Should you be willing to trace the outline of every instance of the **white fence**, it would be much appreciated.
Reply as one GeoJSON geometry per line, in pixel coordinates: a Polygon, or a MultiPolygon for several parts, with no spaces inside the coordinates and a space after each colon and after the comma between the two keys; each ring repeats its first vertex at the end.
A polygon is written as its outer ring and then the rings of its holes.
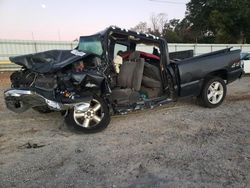
{"type": "Polygon", "coordinates": [[[9,60],[7,59],[11,56],[20,55],[26,54],[39,52],[48,50],[57,49],[73,49],[77,44],[77,42],[61,41],[40,41],[20,40],[6,40],[0,39],[0,61],[9,60]]]}
{"type": "MultiPolygon", "coordinates": [[[[26,54],[39,52],[54,49],[73,49],[77,44],[77,42],[61,41],[39,41],[17,40],[6,40],[0,39],[0,70],[10,70],[14,68],[15,70],[16,66],[17,65],[11,64],[7,59],[11,56],[26,54]]],[[[244,52],[250,52],[250,44],[177,44],[171,43],[168,45],[170,53],[171,52],[187,50],[194,50],[194,55],[200,55],[202,54],[211,52],[229,47],[233,47],[235,49],[240,49],[244,52]]]]}
{"type": "Polygon", "coordinates": [[[244,52],[250,52],[250,44],[175,44],[171,43],[170,45],[169,43],[169,50],[170,52],[186,50],[194,50],[194,55],[200,55],[202,54],[211,52],[223,49],[230,47],[233,47],[233,49],[240,49],[244,52]]]}

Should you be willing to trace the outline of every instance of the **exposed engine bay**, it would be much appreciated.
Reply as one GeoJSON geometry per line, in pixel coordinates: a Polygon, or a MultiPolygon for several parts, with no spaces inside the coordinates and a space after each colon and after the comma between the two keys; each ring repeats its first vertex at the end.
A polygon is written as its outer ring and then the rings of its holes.
{"type": "Polygon", "coordinates": [[[11,95],[11,89],[9,96],[6,101],[10,101],[6,103],[13,111],[20,112],[24,111],[31,107],[47,105],[54,110],[64,110],[71,107],[71,104],[75,104],[84,100],[89,100],[91,95],[94,95],[90,93],[94,91],[97,93],[104,83],[104,77],[103,73],[99,72],[96,67],[100,65],[100,60],[96,57],[92,56],[88,56],[73,63],[64,67],[64,68],[59,71],[50,73],[39,73],[25,68],[19,71],[14,72],[10,77],[12,85],[12,88],[23,91],[27,90],[27,99],[25,99],[25,95],[22,95],[23,99],[19,101],[15,100],[12,100],[16,98],[11,95]],[[23,104],[18,104],[20,101],[23,104]],[[30,97],[31,94],[34,97],[30,97]],[[29,92],[33,92],[32,94],[29,92]]]}

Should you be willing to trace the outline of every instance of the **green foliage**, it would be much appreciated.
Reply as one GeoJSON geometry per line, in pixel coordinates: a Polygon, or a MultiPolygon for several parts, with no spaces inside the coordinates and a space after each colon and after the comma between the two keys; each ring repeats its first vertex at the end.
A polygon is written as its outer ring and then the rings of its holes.
{"type": "Polygon", "coordinates": [[[174,19],[167,21],[166,14],[162,13],[156,15],[152,15],[150,20],[153,27],[149,28],[146,22],[140,22],[135,28],[135,30],[139,30],[145,32],[164,37],[168,42],[177,43],[250,43],[250,0],[192,0],[187,4],[186,15],[183,20],[174,19]]]}
{"type": "Polygon", "coordinates": [[[192,23],[191,28],[192,32],[195,33],[197,38],[202,38],[206,37],[209,32],[210,36],[214,37],[214,42],[219,43],[244,43],[249,42],[250,26],[250,20],[249,22],[250,14],[250,0],[192,0],[187,4],[186,18],[192,23]],[[196,31],[200,31],[199,35],[196,31]]]}

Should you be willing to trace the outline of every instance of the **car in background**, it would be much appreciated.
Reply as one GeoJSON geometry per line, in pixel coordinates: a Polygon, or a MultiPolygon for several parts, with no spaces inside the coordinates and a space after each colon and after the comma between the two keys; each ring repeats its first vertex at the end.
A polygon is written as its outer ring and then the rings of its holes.
{"type": "Polygon", "coordinates": [[[241,59],[242,63],[244,66],[244,70],[246,74],[250,74],[250,53],[248,52],[242,52],[241,55],[241,59]]]}

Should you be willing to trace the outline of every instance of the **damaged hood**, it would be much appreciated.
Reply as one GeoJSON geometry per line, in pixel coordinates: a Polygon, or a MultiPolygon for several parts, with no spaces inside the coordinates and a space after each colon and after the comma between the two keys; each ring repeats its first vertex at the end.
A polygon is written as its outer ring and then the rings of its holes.
{"type": "Polygon", "coordinates": [[[62,68],[74,62],[86,57],[91,54],[73,49],[75,50],[54,50],[46,51],[38,53],[23,55],[19,56],[9,57],[10,61],[14,63],[36,72],[43,73],[52,72],[62,68]]]}

